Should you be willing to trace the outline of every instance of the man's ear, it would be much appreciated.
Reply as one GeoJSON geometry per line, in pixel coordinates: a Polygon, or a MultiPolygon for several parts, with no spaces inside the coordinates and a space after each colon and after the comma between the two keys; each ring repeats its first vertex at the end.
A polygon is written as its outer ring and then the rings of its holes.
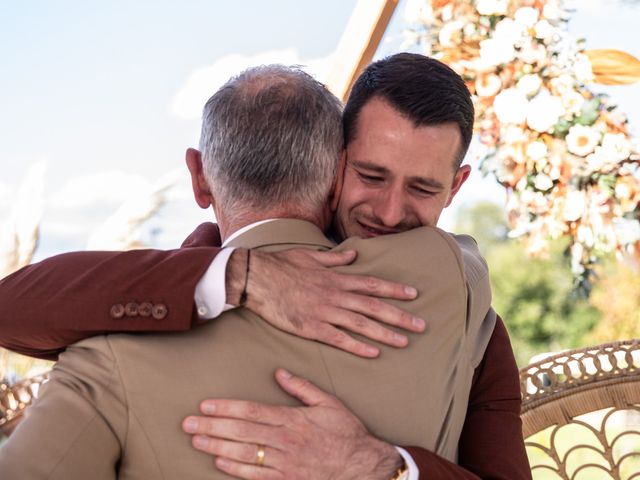
{"type": "Polygon", "coordinates": [[[462,165],[457,171],[454,177],[450,194],[445,205],[445,208],[448,207],[459,190],[468,178],[471,172],[471,167],[468,165],[462,165]]]}
{"type": "Polygon", "coordinates": [[[192,148],[188,148],[186,152],[185,159],[191,178],[193,191],[196,202],[201,208],[206,209],[210,206],[214,205],[214,199],[209,187],[208,183],[204,175],[202,163],[201,152],[192,148]]]}
{"type": "Polygon", "coordinates": [[[339,203],[344,181],[344,175],[346,164],[346,149],[344,149],[341,156],[336,173],[336,178],[335,178],[330,199],[330,209],[333,213],[336,211],[339,203]]]}

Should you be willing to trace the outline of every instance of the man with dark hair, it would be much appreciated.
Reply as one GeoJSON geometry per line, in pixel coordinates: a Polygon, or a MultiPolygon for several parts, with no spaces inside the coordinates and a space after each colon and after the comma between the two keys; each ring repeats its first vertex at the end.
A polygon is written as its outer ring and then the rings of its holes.
{"type": "Polygon", "coordinates": [[[372,63],[358,78],[354,84],[343,112],[343,123],[345,143],[349,145],[356,137],[360,112],[367,103],[374,98],[384,99],[399,113],[414,123],[414,127],[452,123],[457,125],[461,140],[455,167],[460,166],[469,147],[473,133],[474,109],[470,96],[462,78],[446,65],[432,58],[408,53],[400,53],[372,63]]]}
{"type": "MultiPolygon", "coordinates": [[[[369,237],[401,232],[422,225],[435,225],[443,208],[448,205],[469,174],[469,166],[459,166],[469,143],[473,118],[473,107],[463,82],[455,73],[439,62],[418,55],[400,54],[370,65],[356,84],[344,113],[347,157],[337,181],[335,231],[344,238],[354,235],[369,237]]],[[[416,449],[409,449],[424,475],[434,478],[529,478],[519,423],[519,388],[513,355],[502,323],[499,318],[490,340],[480,341],[469,355],[474,372],[465,424],[460,439],[458,458],[461,468],[436,455],[416,449]],[[509,449],[503,453],[505,440],[509,449]]],[[[283,312],[294,321],[301,310],[308,317],[316,299],[312,291],[305,293],[304,284],[311,278],[315,289],[327,288],[336,277],[327,275],[318,266],[320,257],[300,253],[280,254],[276,261],[268,254],[260,251],[250,269],[244,251],[226,251],[227,288],[220,297],[237,305],[247,272],[251,272],[244,293],[248,293],[247,306],[256,309],[266,320],[283,312]],[[283,304],[295,306],[285,310],[283,304]]],[[[188,254],[184,251],[171,254],[149,253],[130,252],[123,258],[110,257],[98,267],[90,267],[93,257],[82,266],[109,280],[121,279],[124,262],[128,276],[153,265],[154,271],[144,274],[139,286],[126,285],[127,289],[109,298],[141,299],[176,288],[170,298],[182,298],[170,307],[171,317],[181,316],[182,320],[161,328],[184,329],[190,327],[192,320],[223,309],[199,298],[197,285],[206,284],[214,265],[207,266],[215,254],[200,252],[204,268],[190,268],[178,281],[163,279],[163,272],[172,272],[179,253],[184,259],[188,254]]],[[[360,302],[352,311],[358,314],[342,325],[360,325],[352,330],[396,346],[406,345],[406,340],[363,321],[363,314],[417,331],[421,329],[420,323],[391,309],[377,316],[371,312],[382,309],[379,303],[368,303],[359,296],[346,297],[346,304],[360,302]]],[[[311,323],[289,324],[285,329],[309,338],[316,338],[362,355],[376,356],[377,350],[367,351],[364,343],[341,332],[336,337],[322,318],[315,329],[311,323]]],[[[59,258],[3,281],[1,288],[13,299],[0,307],[12,312],[24,291],[16,286],[35,286],[36,273],[50,270],[69,260],[59,258]]],[[[35,346],[55,351],[78,335],[85,336],[92,331],[118,331],[112,315],[93,326],[74,324],[75,332],[35,346]]],[[[304,400],[329,401],[309,384],[278,378],[286,390],[304,400]]],[[[34,331],[33,318],[25,316],[21,326],[7,328],[9,345],[33,349],[23,325],[34,331]]],[[[61,317],[57,326],[69,324],[76,305],[61,300],[56,302],[55,314],[61,317]]],[[[124,312],[128,330],[152,330],[150,319],[124,312]]],[[[226,457],[219,449],[226,443],[201,439],[200,449],[226,457]]],[[[207,419],[196,419],[195,433],[212,433],[224,439],[225,432],[207,430],[207,419]]],[[[212,226],[204,226],[197,234],[197,240],[216,238],[212,226]]],[[[227,472],[244,478],[241,465],[231,457],[227,472]]],[[[294,409],[275,412],[285,424],[294,409]]],[[[490,311],[483,325],[493,325],[495,318],[490,311]]],[[[258,427],[271,419],[267,416],[253,423],[258,427]]],[[[345,256],[330,262],[345,263],[350,260],[345,256]]],[[[324,405],[309,406],[309,412],[315,412],[324,405]]],[[[367,291],[361,282],[352,290],[367,291]]],[[[196,263],[196,253],[191,253],[191,266],[196,263]]],[[[467,261],[467,277],[474,277],[467,261]]],[[[306,437],[314,438],[313,430],[308,430],[306,437]]],[[[396,290],[391,296],[402,297],[396,290]]],[[[94,288],[88,284],[82,290],[94,288]]]]}

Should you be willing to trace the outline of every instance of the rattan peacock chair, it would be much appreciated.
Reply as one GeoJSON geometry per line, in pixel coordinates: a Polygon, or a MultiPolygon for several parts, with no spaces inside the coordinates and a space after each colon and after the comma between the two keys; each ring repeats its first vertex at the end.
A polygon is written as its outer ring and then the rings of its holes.
{"type": "Polygon", "coordinates": [[[594,480],[617,479],[627,480],[640,479],[640,340],[630,340],[568,351],[550,356],[520,370],[523,403],[522,410],[523,430],[534,479],[594,480]]]}
{"type": "MultiPolygon", "coordinates": [[[[548,357],[520,370],[523,400],[522,415],[524,436],[535,479],[591,480],[618,479],[629,480],[640,479],[640,340],[633,340],[568,351],[548,357]]],[[[0,434],[10,435],[46,378],[45,374],[8,386],[0,383],[0,434]]]]}
{"type": "Polygon", "coordinates": [[[45,374],[22,380],[10,386],[4,383],[0,383],[0,440],[5,436],[9,436],[15,428],[23,415],[26,409],[37,395],[41,384],[46,381],[48,374],[45,374]]]}

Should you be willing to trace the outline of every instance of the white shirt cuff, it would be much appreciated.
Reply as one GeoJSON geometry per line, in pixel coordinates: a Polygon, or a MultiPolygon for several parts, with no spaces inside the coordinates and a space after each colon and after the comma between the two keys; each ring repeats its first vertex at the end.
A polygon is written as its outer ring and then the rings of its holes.
{"type": "Polygon", "coordinates": [[[198,317],[202,320],[206,320],[215,318],[225,311],[234,307],[226,304],[226,269],[228,261],[235,248],[230,247],[228,248],[223,248],[216,256],[205,273],[196,285],[194,298],[197,310],[198,317]]]}
{"type": "Polygon", "coordinates": [[[419,480],[419,476],[420,472],[415,462],[409,453],[405,450],[401,448],[396,446],[396,449],[403,458],[408,468],[408,473],[407,480],[419,480]]]}

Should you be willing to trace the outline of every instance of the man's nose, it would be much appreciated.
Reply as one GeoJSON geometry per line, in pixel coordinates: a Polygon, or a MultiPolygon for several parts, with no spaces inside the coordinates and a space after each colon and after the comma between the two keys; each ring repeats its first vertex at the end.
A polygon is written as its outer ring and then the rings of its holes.
{"type": "Polygon", "coordinates": [[[383,226],[392,228],[403,222],[405,215],[405,208],[403,194],[399,189],[389,189],[383,195],[379,195],[373,212],[383,226]]]}

